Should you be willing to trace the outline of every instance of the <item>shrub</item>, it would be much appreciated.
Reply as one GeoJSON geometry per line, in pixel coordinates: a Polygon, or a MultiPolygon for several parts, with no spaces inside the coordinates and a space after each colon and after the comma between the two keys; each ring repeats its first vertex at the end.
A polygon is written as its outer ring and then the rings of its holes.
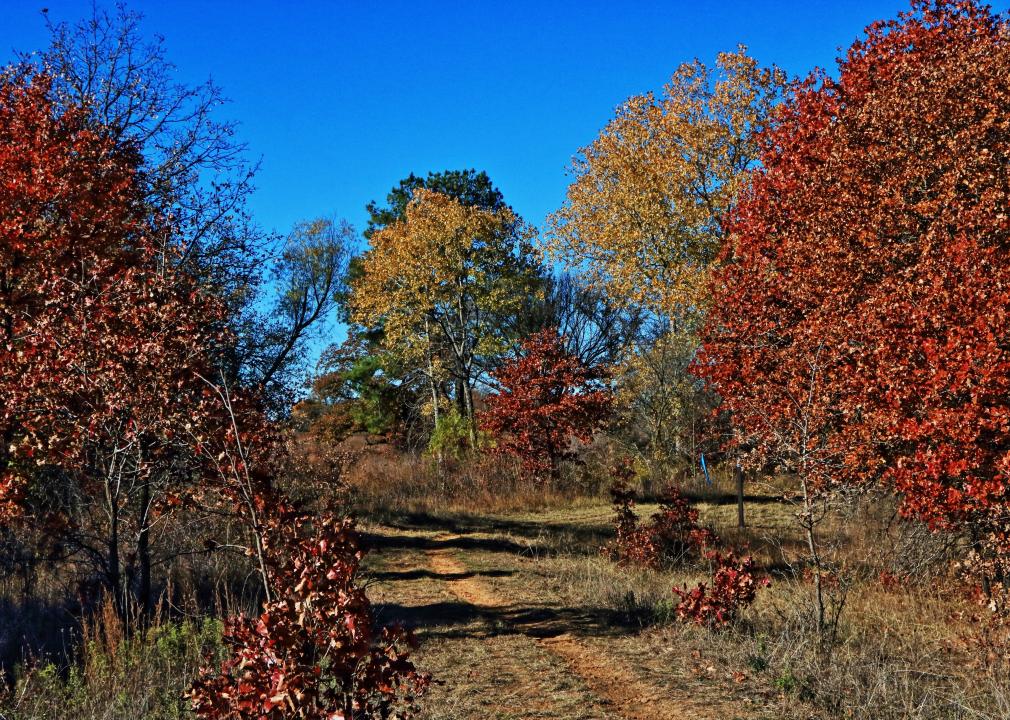
{"type": "Polygon", "coordinates": [[[753,572],[755,563],[751,557],[740,558],[733,551],[723,554],[714,550],[705,555],[712,561],[714,568],[711,587],[702,582],[692,589],[673,587],[673,593],[681,598],[675,612],[679,619],[713,628],[723,628],[735,621],[739,611],[754,602],[758,588],[771,584],[767,578],[756,578],[753,572]]]}
{"type": "Polygon", "coordinates": [[[699,551],[714,544],[717,539],[715,534],[711,529],[702,527],[698,524],[699,513],[675,487],[668,485],[661,497],[659,511],[652,516],[650,527],[666,557],[677,560],[692,551],[699,551]]]}
{"type": "Polygon", "coordinates": [[[188,693],[197,716],[217,720],[277,720],[293,718],[308,720],[363,720],[371,718],[411,718],[418,710],[417,699],[425,690],[430,679],[416,670],[402,646],[412,641],[407,633],[398,629],[376,629],[370,602],[355,580],[363,553],[352,521],[323,517],[313,522],[301,517],[277,525],[269,535],[270,579],[275,592],[257,619],[239,616],[227,621],[223,637],[232,650],[217,673],[205,670],[188,693]]]}
{"type": "Polygon", "coordinates": [[[698,513],[674,486],[669,486],[663,493],[659,511],[652,516],[649,524],[642,526],[634,509],[635,495],[627,483],[634,474],[629,462],[624,462],[614,470],[615,480],[610,491],[615,511],[615,539],[603,548],[604,554],[617,562],[644,566],[656,569],[676,563],[693,551],[699,551],[715,543],[716,537],[713,531],[698,525],[698,513]]]}
{"type": "Polygon", "coordinates": [[[473,423],[454,407],[441,415],[436,423],[429,441],[428,448],[428,453],[440,458],[446,457],[456,460],[461,460],[470,454],[473,449],[471,442],[472,434],[477,436],[477,448],[487,447],[489,443],[488,434],[473,427],[473,423]]]}

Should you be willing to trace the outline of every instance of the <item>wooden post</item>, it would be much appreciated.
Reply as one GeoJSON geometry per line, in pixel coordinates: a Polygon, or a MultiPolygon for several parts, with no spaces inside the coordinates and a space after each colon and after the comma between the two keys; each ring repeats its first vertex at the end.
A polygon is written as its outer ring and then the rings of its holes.
{"type": "Polygon", "coordinates": [[[742,466],[738,463],[735,466],[737,498],[738,522],[738,528],[745,528],[744,500],[744,475],[742,466]]]}

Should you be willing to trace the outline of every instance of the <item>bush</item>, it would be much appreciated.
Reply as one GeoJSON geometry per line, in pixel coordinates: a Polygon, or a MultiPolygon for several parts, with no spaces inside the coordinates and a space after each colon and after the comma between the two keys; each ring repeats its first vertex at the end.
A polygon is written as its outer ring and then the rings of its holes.
{"type": "Polygon", "coordinates": [[[698,513],[675,487],[669,485],[663,493],[659,511],[653,515],[648,525],[642,526],[634,509],[635,495],[627,483],[633,475],[633,470],[629,462],[625,461],[614,470],[615,481],[610,490],[615,512],[615,539],[602,549],[604,554],[616,562],[638,565],[658,569],[681,561],[692,552],[699,552],[715,543],[716,537],[713,531],[698,525],[698,513]]]}
{"type": "Polygon", "coordinates": [[[255,619],[242,615],[227,621],[223,637],[232,650],[217,674],[206,670],[194,684],[189,696],[198,717],[216,720],[279,720],[293,718],[308,720],[364,720],[372,718],[412,718],[418,709],[417,698],[425,691],[430,678],[418,672],[401,646],[410,642],[409,634],[397,629],[375,627],[371,604],[355,580],[363,553],[352,521],[323,517],[311,524],[303,517],[277,525],[268,536],[271,566],[269,573],[275,597],[264,603],[262,615],[255,619]]]}
{"type": "Polygon", "coordinates": [[[488,446],[489,442],[487,434],[474,428],[473,422],[461,414],[454,407],[441,415],[433,430],[428,446],[428,452],[437,457],[448,457],[456,460],[460,460],[469,455],[474,448],[471,447],[471,432],[476,433],[478,449],[488,446]]]}
{"type": "Polygon", "coordinates": [[[712,628],[723,628],[735,621],[740,610],[750,605],[755,599],[758,588],[770,585],[768,578],[757,579],[754,575],[754,562],[752,557],[739,558],[733,551],[724,554],[712,550],[707,555],[714,565],[711,589],[702,582],[692,589],[673,587],[673,593],[681,598],[675,610],[677,617],[686,622],[692,622],[712,628]]]}

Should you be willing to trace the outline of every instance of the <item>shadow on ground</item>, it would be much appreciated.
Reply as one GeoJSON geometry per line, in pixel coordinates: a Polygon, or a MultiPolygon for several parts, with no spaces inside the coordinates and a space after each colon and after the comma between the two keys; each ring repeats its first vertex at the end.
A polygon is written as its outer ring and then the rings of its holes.
{"type": "Polygon", "coordinates": [[[377,617],[384,622],[395,621],[415,631],[420,639],[443,638],[482,638],[511,635],[523,635],[539,638],[548,638],[567,633],[583,636],[605,637],[626,634],[629,628],[637,629],[641,626],[625,615],[606,608],[564,607],[521,604],[490,608],[474,605],[461,601],[440,601],[416,605],[392,603],[377,605],[377,617]]]}
{"type": "Polygon", "coordinates": [[[428,579],[446,581],[461,580],[476,577],[506,577],[514,575],[516,571],[508,570],[493,570],[471,571],[456,573],[439,573],[425,569],[414,569],[402,571],[378,571],[368,573],[368,577],[380,581],[394,581],[428,579]]]}
{"type": "MultiPolygon", "coordinates": [[[[425,513],[411,513],[389,518],[385,524],[405,531],[443,532],[464,535],[476,533],[510,535],[519,539],[538,540],[543,539],[547,533],[564,537],[573,543],[595,548],[614,533],[609,520],[598,524],[580,523],[547,523],[514,519],[461,516],[446,517],[425,513]]],[[[368,547],[400,547],[414,549],[454,548],[516,553],[529,551],[529,545],[505,539],[461,537],[448,540],[440,540],[422,537],[387,536],[365,533],[366,542],[376,542],[368,547]]]]}
{"type": "Polygon", "coordinates": [[[370,549],[380,551],[387,549],[419,551],[446,549],[470,550],[487,552],[518,553],[528,549],[527,546],[502,538],[478,538],[461,536],[446,539],[414,535],[383,534],[372,532],[362,533],[365,546],[370,549]]]}

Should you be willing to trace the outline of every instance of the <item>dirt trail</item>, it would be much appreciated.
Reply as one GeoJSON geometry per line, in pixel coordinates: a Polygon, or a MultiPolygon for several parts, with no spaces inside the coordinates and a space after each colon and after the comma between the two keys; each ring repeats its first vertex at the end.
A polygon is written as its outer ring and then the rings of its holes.
{"type": "MultiPolygon", "coordinates": [[[[563,661],[609,708],[608,717],[617,716],[626,720],[724,720],[735,716],[734,709],[724,704],[684,698],[671,697],[669,691],[653,686],[599,646],[569,633],[546,637],[537,637],[537,623],[532,623],[517,629],[534,638],[541,648],[563,661]]],[[[446,581],[452,593],[462,600],[478,609],[501,610],[508,607],[509,600],[497,594],[481,580],[469,574],[467,566],[447,547],[427,551],[431,570],[452,579],[446,581]]],[[[450,543],[462,536],[442,533],[436,539],[441,543],[450,543]]]]}
{"type": "Polygon", "coordinates": [[[370,594],[379,605],[398,608],[387,620],[404,619],[417,630],[427,654],[422,660],[424,669],[432,671],[439,682],[432,688],[425,719],[439,720],[609,720],[614,717],[609,708],[594,698],[591,688],[576,685],[567,666],[554,655],[544,652],[535,639],[522,633],[501,632],[502,624],[492,612],[484,612],[483,596],[467,592],[474,587],[458,579],[473,574],[444,549],[420,551],[406,549],[416,545],[424,546],[437,541],[433,533],[397,533],[391,549],[386,550],[370,594]]]}

